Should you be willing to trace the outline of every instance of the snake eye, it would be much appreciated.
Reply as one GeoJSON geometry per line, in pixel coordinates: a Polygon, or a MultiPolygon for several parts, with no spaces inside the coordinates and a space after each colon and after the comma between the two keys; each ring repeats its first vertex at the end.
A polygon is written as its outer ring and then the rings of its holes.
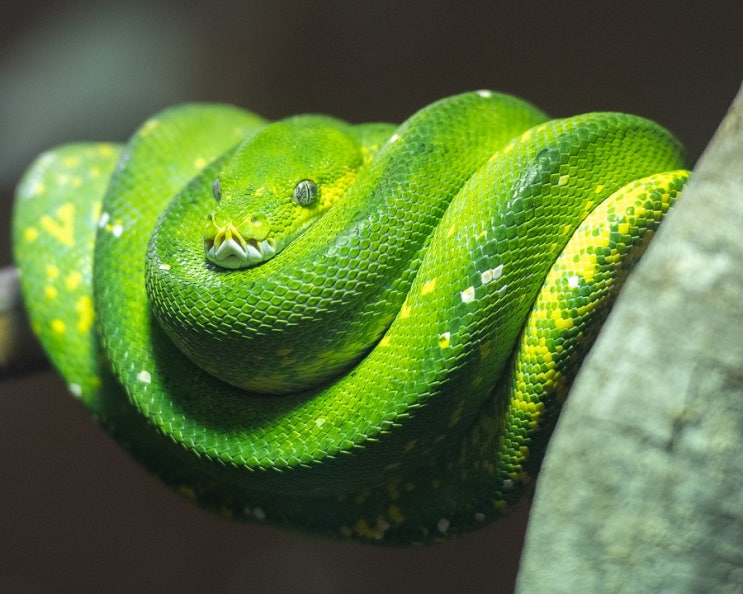
{"type": "Polygon", "coordinates": [[[317,193],[317,186],[312,180],[306,179],[299,182],[294,188],[293,197],[294,201],[299,205],[305,207],[312,205],[316,201],[317,193]]]}
{"type": "Polygon", "coordinates": [[[214,198],[218,201],[220,201],[221,197],[221,188],[220,179],[221,178],[217,177],[212,186],[212,191],[214,198]]]}

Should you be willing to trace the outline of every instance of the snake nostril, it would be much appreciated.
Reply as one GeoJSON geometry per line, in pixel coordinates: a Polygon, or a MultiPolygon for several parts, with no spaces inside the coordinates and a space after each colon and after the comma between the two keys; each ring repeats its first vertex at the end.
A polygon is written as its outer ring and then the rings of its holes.
{"type": "Polygon", "coordinates": [[[260,241],[266,239],[270,232],[270,224],[268,218],[264,215],[260,213],[251,213],[244,218],[238,229],[243,236],[260,241]]]}
{"type": "Polygon", "coordinates": [[[267,225],[268,221],[266,216],[259,213],[254,214],[250,214],[249,219],[250,223],[256,226],[262,226],[267,225]]]}

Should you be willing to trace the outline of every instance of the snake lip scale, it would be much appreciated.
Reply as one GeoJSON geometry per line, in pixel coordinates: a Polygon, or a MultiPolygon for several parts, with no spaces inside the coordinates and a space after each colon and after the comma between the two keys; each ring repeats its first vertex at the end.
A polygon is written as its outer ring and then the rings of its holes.
{"type": "Polygon", "coordinates": [[[214,263],[225,268],[236,269],[256,265],[273,257],[276,252],[273,240],[264,240],[258,241],[251,238],[244,240],[235,229],[232,238],[223,240],[217,247],[213,239],[204,239],[204,245],[207,258],[214,263]]]}
{"type": "Polygon", "coordinates": [[[300,115],[273,122],[237,107],[206,103],[178,105],[151,116],[125,144],[81,143],[57,147],[35,159],[18,185],[13,220],[13,250],[32,327],[72,394],[126,450],[179,494],[226,517],[372,543],[409,544],[436,542],[485,525],[503,514],[531,489],[550,435],[573,379],[625,280],[689,177],[681,144],[663,127],[635,115],[603,112],[551,119],[528,102],[484,89],[448,97],[424,107],[400,124],[352,124],[323,115],[300,115]]]}

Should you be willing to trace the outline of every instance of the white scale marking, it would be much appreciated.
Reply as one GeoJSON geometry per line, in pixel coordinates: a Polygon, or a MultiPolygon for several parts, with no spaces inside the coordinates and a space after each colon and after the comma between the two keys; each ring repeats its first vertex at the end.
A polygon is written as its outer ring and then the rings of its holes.
{"type": "Polygon", "coordinates": [[[438,530],[443,534],[445,534],[448,530],[450,525],[450,521],[446,518],[441,517],[438,522],[437,525],[438,530]]]}
{"type": "Polygon", "coordinates": [[[486,285],[493,281],[498,279],[502,276],[503,272],[503,266],[502,264],[494,268],[486,270],[481,273],[481,281],[483,285],[486,285]]]}
{"type": "Polygon", "coordinates": [[[461,299],[463,303],[472,303],[475,299],[475,290],[474,286],[471,286],[461,292],[461,299]]]}
{"type": "Polygon", "coordinates": [[[390,524],[385,520],[381,517],[378,517],[376,523],[376,527],[379,532],[382,533],[386,532],[390,527],[390,524]]]}

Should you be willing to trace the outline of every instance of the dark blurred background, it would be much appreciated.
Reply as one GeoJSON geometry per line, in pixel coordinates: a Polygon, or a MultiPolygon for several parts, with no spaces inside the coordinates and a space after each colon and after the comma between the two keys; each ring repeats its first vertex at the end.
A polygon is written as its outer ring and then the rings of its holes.
{"type": "MultiPolygon", "coordinates": [[[[272,118],[308,111],[324,112],[352,120],[401,120],[432,100],[465,90],[487,88],[518,94],[558,117],[596,109],[633,112],[659,121],[677,134],[688,148],[691,164],[698,158],[738,89],[743,71],[742,3],[727,2],[642,1],[575,3],[558,2],[348,1],[159,1],[135,2],[28,0],[2,6],[0,37],[0,266],[10,265],[9,224],[13,188],[27,163],[42,149],[70,140],[124,140],[146,116],[166,105],[189,100],[233,102],[272,118]]],[[[415,550],[383,550],[225,522],[188,505],[142,471],[107,438],[66,393],[62,383],[50,372],[0,383],[0,514],[0,592],[160,591],[275,592],[470,591],[509,592],[513,587],[526,518],[526,507],[499,523],[447,545],[415,550]]]]}

